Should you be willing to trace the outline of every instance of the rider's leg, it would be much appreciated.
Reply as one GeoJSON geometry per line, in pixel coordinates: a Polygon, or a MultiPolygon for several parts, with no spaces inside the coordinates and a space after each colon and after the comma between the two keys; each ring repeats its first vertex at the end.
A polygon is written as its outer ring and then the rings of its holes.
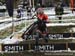
{"type": "Polygon", "coordinates": [[[48,42],[48,34],[46,25],[45,22],[42,30],[43,34],[43,35],[45,42],[48,42]]]}
{"type": "Polygon", "coordinates": [[[40,35],[39,30],[36,30],[36,34],[34,35],[36,35],[35,40],[36,49],[34,50],[38,51],[39,49],[39,37],[40,35]]]}

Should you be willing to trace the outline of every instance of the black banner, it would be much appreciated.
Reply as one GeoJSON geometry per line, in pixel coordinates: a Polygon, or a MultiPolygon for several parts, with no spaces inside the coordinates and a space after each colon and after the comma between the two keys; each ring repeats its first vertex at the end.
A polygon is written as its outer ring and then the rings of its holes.
{"type": "MultiPolygon", "coordinates": [[[[38,45],[39,50],[42,51],[46,50],[46,51],[59,50],[66,50],[66,44],[53,44],[41,45],[42,44],[38,45]]],[[[2,50],[5,51],[22,51],[29,50],[28,45],[20,44],[22,45],[18,44],[11,44],[7,45],[3,45],[2,48],[3,46],[2,50]]],[[[31,45],[31,49],[35,50],[36,48],[36,46],[35,45],[31,45]]]]}
{"type": "Polygon", "coordinates": [[[68,47],[72,50],[75,50],[75,43],[69,43],[68,47]]]}
{"type": "Polygon", "coordinates": [[[49,36],[47,37],[52,38],[64,38],[75,37],[75,33],[51,33],[47,35],[49,36]]]}
{"type": "MultiPolygon", "coordinates": [[[[50,51],[63,50],[67,50],[69,48],[71,50],[75,50],[75,43],[68,43],[66,46],[66,43],[60,43],[58,44],[39,44],[38,47],[39,50],[42,51],[50,51]]],[[[6,44],[2,45],[2,50],[5,51],[22,51],[29,50],[29,45],[27,44],[6,44]]],[[[31,48],[30,46],[31,50],[36,50],[36,46],[37,47],[35,44],[30,44],[31,48]]]]}
{"type": "MultiPolygon", "coordinates": [[[[40,51],[45,51],[43,50],[48,51],[61,50],[66,50],[66,44],[42,44],[44,45],[40,44],[39,43],[38,48],[40,51]]],[[[34,51],[35,50],[37,46],[35,45],[31,45],[31,47],[34,51]]]]}
{"type": "MultiPolygon", "coordinates": [[[[49,33],[47,37],[50,39],[53,38],[64,38],[75,37],[75,33],[49,33]]],[[[37,36],[35,35],[24,35],[23,39],[29,38],[30,39],[35,38],[37,36]]],[[[39,37],[38,35],[37,37],[39,37]]]]}
{"type": "Polygon", "coordinates": [[[73,37],[75,37],[75,33],[73,33],[73,37]]]}

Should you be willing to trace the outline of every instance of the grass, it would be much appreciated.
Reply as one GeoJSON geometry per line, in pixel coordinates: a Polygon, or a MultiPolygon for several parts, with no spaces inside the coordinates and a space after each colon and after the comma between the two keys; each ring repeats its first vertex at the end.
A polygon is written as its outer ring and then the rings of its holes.
{"type": "Polygon", "coordinates": [[[64,19],[74,19],[75,17],[75,16],[71,16],[67,17],[62,18],[64,19]]]}
{"type": "MultiPolygon", "coordinates": [[[[0,31],[0,39],[2,39],[12,34],[12,27],[8,28],[4,30],[0,31]]],[[[14,27],[15,28],[15,32],[17,32],[21,30],[21,29],[25,27],[25,23],[23,23],[14,27]]]]}
{"type": "Polygon", "coordinates": [[[70,32],[70,29],[72,28],[66,27],[49,27],[48,29],[49,33],[66,33],[70,32]]]}

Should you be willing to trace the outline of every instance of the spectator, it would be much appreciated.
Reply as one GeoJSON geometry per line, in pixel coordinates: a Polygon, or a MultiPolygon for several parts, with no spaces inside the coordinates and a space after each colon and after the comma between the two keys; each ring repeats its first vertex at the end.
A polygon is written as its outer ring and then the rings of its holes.
{"type": "Polygon", "coordinates": [[[28,2],[23,2],[23,7],[25,10],[28,4],[28,2]]]}
{"type": "Polygon", "coordinates": [[[33,7],[27,6],[27,12],[28,20],[31,16],[31,14],[32,10],[31,12],[32,8],[33,7]]]}
{"type": "Polygon", "coordinates": [[[17,13],[17,15],[18,13],[17,18],[20,18],[22,15],[22,7],[18,6],[17,13]]]}
{"type": "MultiPolygon", "coordinates": [[[[62,18],[63,12],[63,8],[59,3],[55,8],[55,12],[56,14],[60,21],[62,18]]],[[[61,23],[61,21],[58,22],[61,23]]]]}

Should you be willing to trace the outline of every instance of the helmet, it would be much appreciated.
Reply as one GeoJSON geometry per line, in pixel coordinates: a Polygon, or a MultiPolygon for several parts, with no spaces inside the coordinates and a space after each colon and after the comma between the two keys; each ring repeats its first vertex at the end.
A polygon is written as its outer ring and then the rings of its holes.
{"type": "Polygon", "coordinates": [[[44,12],[42,8],[38,8],[36,12],[39,14],[45,13],[44,12]]]}

